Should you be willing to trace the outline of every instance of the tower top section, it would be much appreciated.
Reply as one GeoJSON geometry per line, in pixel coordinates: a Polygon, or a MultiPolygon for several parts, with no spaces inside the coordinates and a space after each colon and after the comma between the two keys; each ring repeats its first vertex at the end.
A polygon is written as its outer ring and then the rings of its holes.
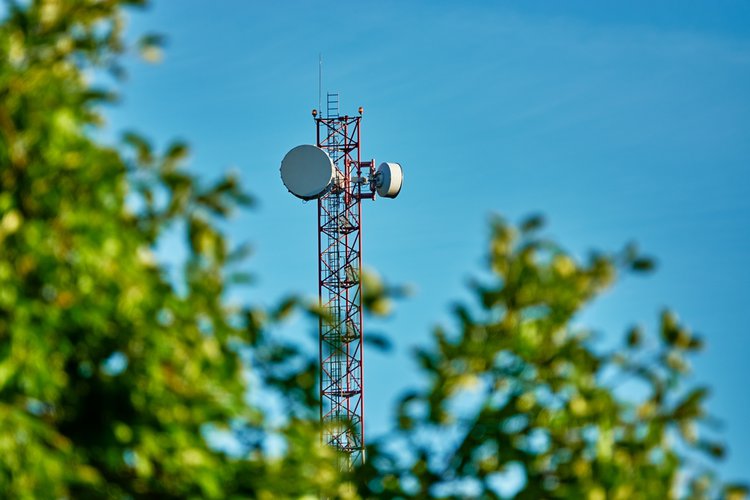
{"type": "Polygon", "coordinates": [[[340,115],[338,95],[329,93],[327,97],[326,117],[322,117],[317,109],[313,109],[311,114],[316,123],[317,133],[316,145],[300,145],[290,150],[282,161],[281,168],[282,181],[288,190],[295,196],[304,200],[320,199],[328,193],[337,190],[356,199],[375,199],[376,195],[388,198],[395,198],[400,194],[404,177],[401,165],[395,162],[382,162],[376,170],[374,161],[360,161],[360,127],[364,108],[358,107],[358,115],[340,115]]]}

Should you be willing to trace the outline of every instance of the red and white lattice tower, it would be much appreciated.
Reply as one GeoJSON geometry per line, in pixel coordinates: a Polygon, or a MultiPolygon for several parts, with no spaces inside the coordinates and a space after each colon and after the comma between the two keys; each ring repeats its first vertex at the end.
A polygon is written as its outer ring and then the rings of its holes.
{"type": "Polygon", "coordinates": [[[400,164],[384,162],[376,171],[374,160],[361,162],[361,133],[362,107],[357,116],[338,115],[338,94],[328,94],[326,117],[313,110],[316,127],[316,146],[306,145],[292,149],[283,160],[281,169],[282,179],[290,192],[303,199],[318,199],[319,300],[322,310],[319,334],[320,358],[320,413],[324,442],[342,452],[341,468],[346,469],[364,461],[363,324],[361,279],[362,267],[361,201],[365,199],[374,200],[377,195],[393,198],[400,192],[403,177],[400,164]]]}

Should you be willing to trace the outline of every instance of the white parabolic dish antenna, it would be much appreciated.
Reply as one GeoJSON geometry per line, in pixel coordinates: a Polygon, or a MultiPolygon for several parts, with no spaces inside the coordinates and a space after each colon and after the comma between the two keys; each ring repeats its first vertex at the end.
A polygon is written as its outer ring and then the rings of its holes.
{"type": "Polygon", "coordinates": [[[403,181],[403,173],[400,163],[384,162],[378,167],[376,175],[376,182],[377,192],[381,197],[394,198],[400,193],[403,181]]]}
{"type": "Polygon", "coordinates": [[[331,187],[337,171],[332,161],[326,152],[313,145],[300,145],[290,150],[285,156],[282,161],[280,170],[283,183],[292,194],[304,200],[310,200],[318,198],[325,194],[331,187]]]}

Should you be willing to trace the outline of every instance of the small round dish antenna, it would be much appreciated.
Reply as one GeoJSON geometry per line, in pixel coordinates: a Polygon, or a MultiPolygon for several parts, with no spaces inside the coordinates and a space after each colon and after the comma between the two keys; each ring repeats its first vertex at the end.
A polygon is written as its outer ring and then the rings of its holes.
{"type": "Polygon", "coordinates": [[[400,164],[388,162],[384,162],[379,166],[375,175],[375,185],[379,196],[389,198],[396,198],[400,192],[403,181],[403,172],[400,164]]]}
{"type": "Polygon", "coordinates": [[[327,153],[314,145],[300,145],[290,150],[283,158],[280,169],[282,181],[288,190],[294,195],[304,200],[311,200],[321,197],[333,187],[338,172],[327,153]]]}

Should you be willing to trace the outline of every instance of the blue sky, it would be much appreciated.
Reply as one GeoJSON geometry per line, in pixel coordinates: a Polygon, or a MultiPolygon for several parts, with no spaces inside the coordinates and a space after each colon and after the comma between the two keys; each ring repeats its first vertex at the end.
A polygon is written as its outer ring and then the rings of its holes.
{"type": "MultiPolygon", "coordinates": [[[[315,140],[310,112],[318,101],[318,53],[324,60],[324,91],[339,91],[344,113],[364,106],[363,157],[402,163],[406,179],[400,198],[364,204],[364,261],[392,282],[412,284],[416,295],[398,304],[392,319],[368,323],[372,330],[387,331],[397,344],[393,353],[366,352],[366,426],[372,436],[386,431],[393,400],[417,372],[409,359],[410,347],[427,341],[432,325],[448,321],[449,304],[466,297],[465,282],[481,271],[491,212],[516,220],[529,213],[544,213],[551,235],[579,256],[591,249],[616,250],[631,240],[659,260],[659,272],[648,277],[626,277],[579,319],[601,333],[603,344],[618,342],[626,327],[639,323],[652,331],[659,311],[668,305],[707,340],[708,348],[696,362],[694,380],[714,387],[708,408],[725,423],[723,436],[730,445],[729,458],[719,467],[726,478],[747,478],[750,459],[750,410],[745,386],[750,375],[747,321],[750,242],[750,9],[748,2],[551,2],[292,2],[156,2],[151,10],[131,16],[132,33],[155,30],[165,34],[169,41],[164,62],[156,67],[133,62],[121,105],[107,112],[112,132],[135,127],[163,144],[175,136],[189,140],[193,149],[190,168],[207,179],[234,168],[260,203],[257,209],[235,217],[228,228],[234,242],[251,241],[257,252],[247,264],[258,282],[242,299],[269,304],[288,291],[316,296],[316,209],[290,196],[280,182],[278,166],[288,148],[315,140]]],[[[303,342],[309,342],[312,326],[298,320],[293,325],[303,342]]]]}

